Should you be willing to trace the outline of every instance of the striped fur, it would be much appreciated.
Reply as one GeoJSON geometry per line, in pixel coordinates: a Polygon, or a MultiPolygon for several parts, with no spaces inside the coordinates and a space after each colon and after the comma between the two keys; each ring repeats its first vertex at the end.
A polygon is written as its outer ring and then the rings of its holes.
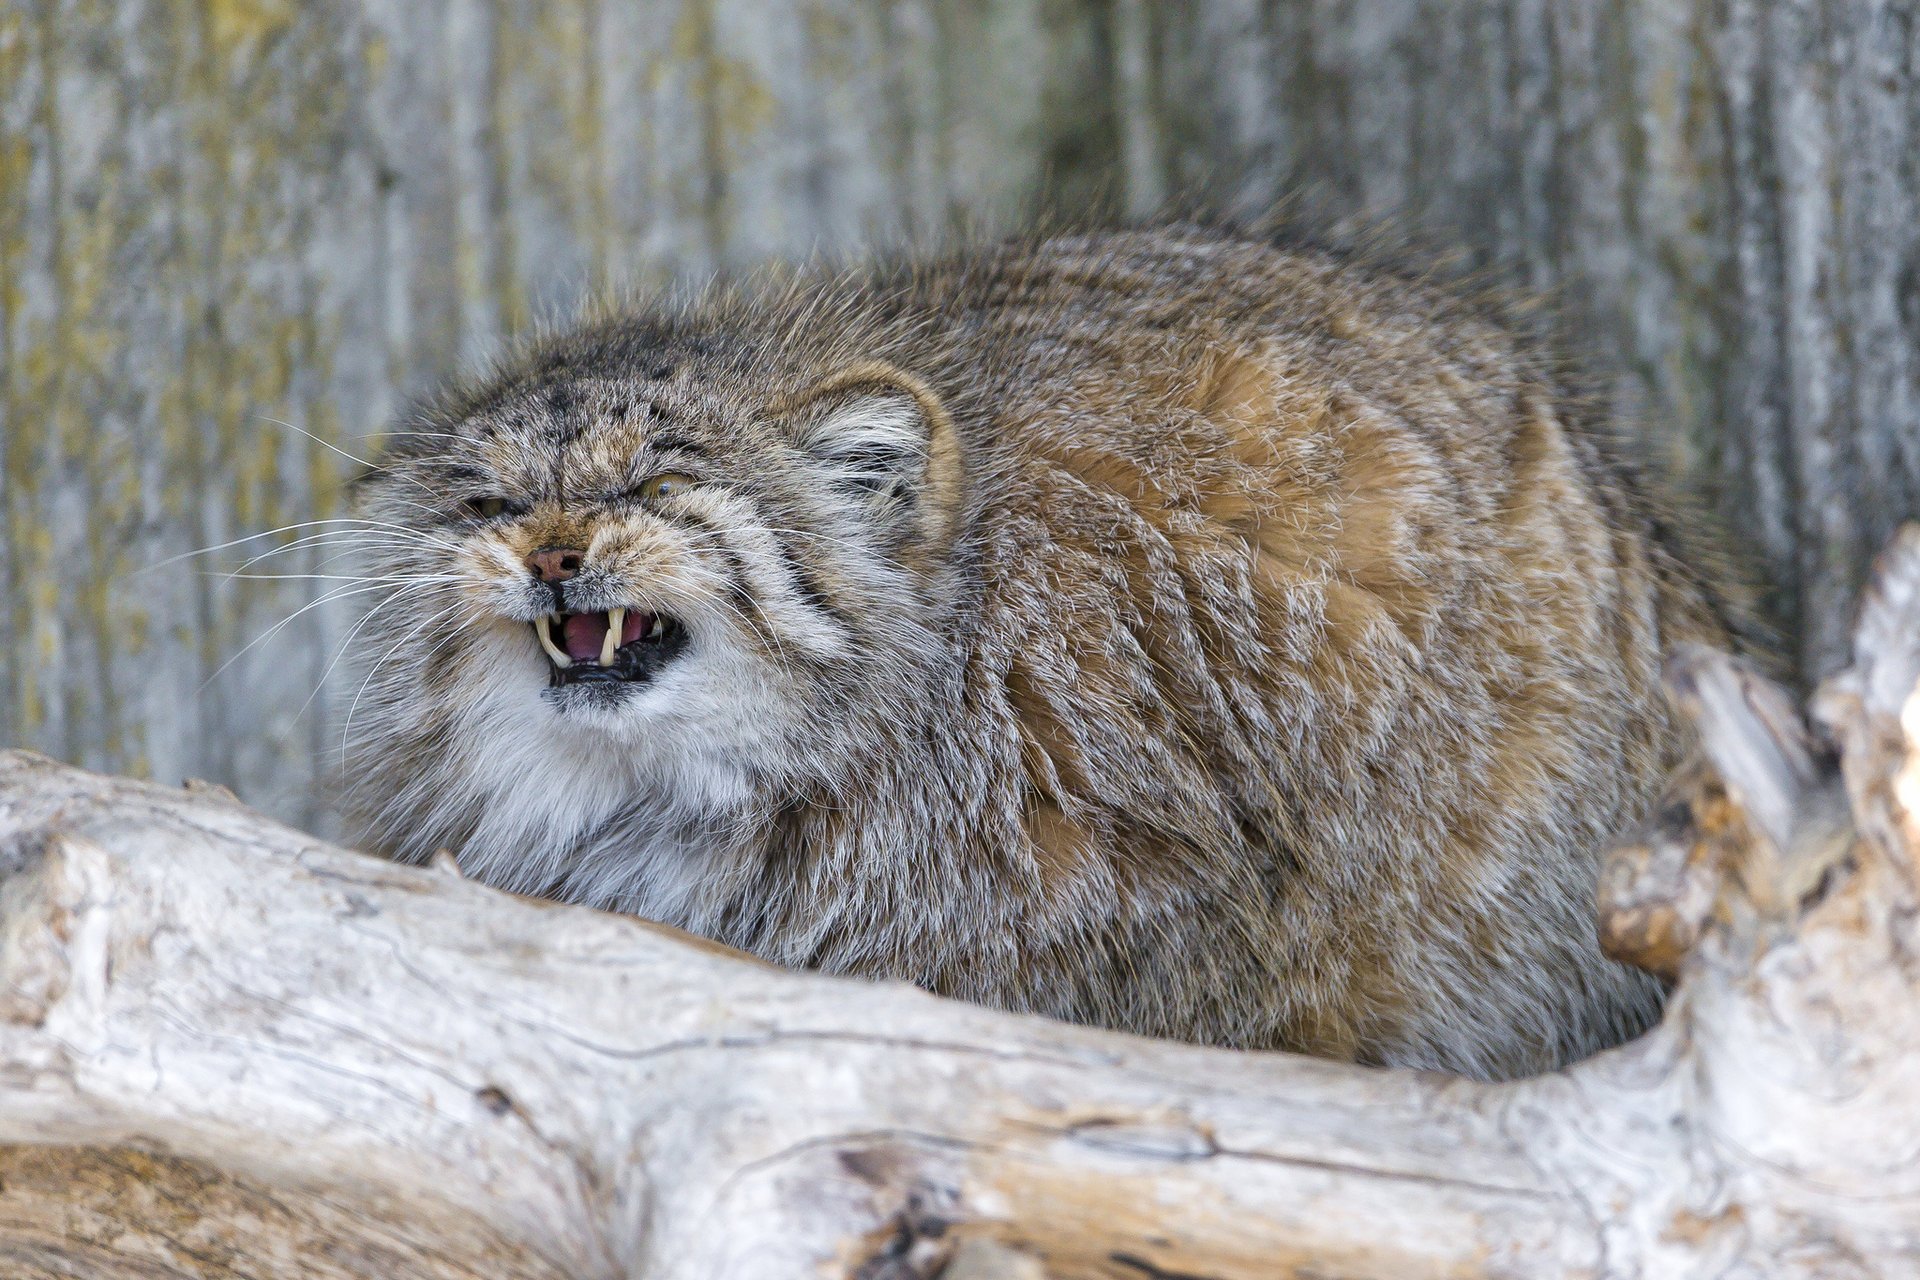
{"type": "Polygon", "coordinates": [[[822,273],[596,323],[535,345],[488,383],[447,392],[363,484],[374,572],[400,585],[365,623],[365,685],[349,726],[348,801],[373,844],[410,860],[447,846],[489,883],[654,917],[791,965],[906,979],[945,994],[1150,1034],[1502,1076],[1544,1069],[1636,1032],[1657,1012],[1656,984],[1601,957],[1592,928],[1596,850],[1647,808],[1678,747],[1656,686],[1661,655],[1677,640],[1725,641],[1718,605],[1668,549],[1650,507],[1528,341],[1437,286],[1321,253],[1183,225],[1021,242],[842,276],[822,273]],[[549,688],[529,622],[552,604],[521,562],[542,545],[587,549],[570,608],[647,607],[684,620],[689,648],[648,686],[549,688]],[[641,481],[667,471],[695,482],[657,503],[640,497],[641,481]],[[482,520],[461,504],[482,495],[509,499],[508,513],[482,520]]]}

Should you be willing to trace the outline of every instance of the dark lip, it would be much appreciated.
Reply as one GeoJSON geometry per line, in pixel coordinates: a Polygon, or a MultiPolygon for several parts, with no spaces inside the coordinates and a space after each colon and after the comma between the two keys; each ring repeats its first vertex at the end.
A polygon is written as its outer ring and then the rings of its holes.
{"type": "Polygon", "coordinates": [[[662,634],[656,638],[643,637],[616,649],[612,665],[603,667],[595,660],[577,660],[564,669],[548,662],[550,690],[572,685],[639,685],[647,683],[684,651],[687,643],[686,629],[677,619],[661,614],[662,634]]]}

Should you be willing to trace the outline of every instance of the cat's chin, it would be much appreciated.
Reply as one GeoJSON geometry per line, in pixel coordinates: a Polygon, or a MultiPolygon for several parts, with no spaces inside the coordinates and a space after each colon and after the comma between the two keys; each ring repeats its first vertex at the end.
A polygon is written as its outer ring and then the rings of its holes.
{"type": "Polygon", "coordinates": [[[627,705],[642,695],[645,683],[611,678],[599,678],[551,684],[541,695],[546,705],[562,716],[614,711],[627,705]]]}

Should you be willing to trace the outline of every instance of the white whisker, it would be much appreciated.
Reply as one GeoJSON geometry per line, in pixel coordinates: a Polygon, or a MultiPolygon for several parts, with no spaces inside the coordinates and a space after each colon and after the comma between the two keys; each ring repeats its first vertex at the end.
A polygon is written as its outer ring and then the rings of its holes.
{"type": "Polygon", "coordinates": [[[133,574],[143,574],[186,560],[243,545],[256,540],[302,529],[338,525],[364,526],[371,522],[353,517],[336,517],[295,523],[252,533],[218,544],[182,553],[134,569],[133,574]]]}
{"type": "Polygon", "coordinates": [[[311,432],[294,424],[262,414],[256,414],[259,420],[294,431],[359,466],[372,467],[372,463],[354,455],[311,432]]]}
{"type": "Polygon", "coordinates": [[[336,601],[378,590],[391,590],[384,584],[350,585],[326,593],[277,622],[265,632],[231,655],[202,682],[198,689],[203,691],[237,661],[259,645],[269,640],[287,626],[311,610],[336,601]]]}
{"type": "MultiPolygon", "coordinates": [[[[451,617],[458,607],[457,603],[418,623],[386,650],[372,663],[353,700],[343,721],[339,751],[343,757],[347,755],[353,718],[368,687],[381,672],[381,667],[399,649],[408,643],[428,625],[437,625],[451,617]]],[[[422,664],[431,661],[456,633],[452,628],[441,639],[423,658],[422,664]]]]}
{"type": "MultiPolygon", "coordinates": [[[[293,719],[297,721],[324,689],[333,672],[350,647],[355,637],[382,611],[410,594],[409,590],[403,589],[394,592],[385,599],[378,602],[359,619],[336,647],[334,653],[309,694],[294,714],[293,719]]],[[[421,583],[422,588],[433,584],[421,583]]]]}

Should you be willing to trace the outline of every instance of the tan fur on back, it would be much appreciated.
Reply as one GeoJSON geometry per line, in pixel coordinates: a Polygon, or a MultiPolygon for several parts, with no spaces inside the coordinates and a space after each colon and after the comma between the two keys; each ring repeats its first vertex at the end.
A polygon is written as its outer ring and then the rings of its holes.
{"type": "Polygon", "coordinates": [[[351,800],[374,841],[403,858],[454,846],[468,871],[504,885],[646,914],[788,964],[906,979],[963,998],[1164,1036],[1502,1076],[1542,1069],[1634,1033],[1657,1012],[1658,987],[1598,954],[1592,901],[1598,850],[1645,811],[1679,748],[1656,685],[1661,655],[1679,640],[1725,641],[1721,608],[1678,562],[1643,499],[1527,341],[1435,285],[1226,233],[1177,226],[1015,243],[938,260],[718,294],[680,310],[617,317],[536,346],[488,385],[451,392],[395,444],[363,494],[367,518],[419,536],[374,535],[373,564],[414,593],[368,620],[366,688],[349,729],[351,800]],[[688,649],[644,686],[604,695],[548,690],[523,558],[547,545],[587,549],[581,610],[635,601],[684,621],[688,649]],[[694,490],[650,505],[633,484],[660,471],[687,475],[694,490]],[[480,521],[462,502],[495,493],[512,501],[506,517],[480,521]]]}

